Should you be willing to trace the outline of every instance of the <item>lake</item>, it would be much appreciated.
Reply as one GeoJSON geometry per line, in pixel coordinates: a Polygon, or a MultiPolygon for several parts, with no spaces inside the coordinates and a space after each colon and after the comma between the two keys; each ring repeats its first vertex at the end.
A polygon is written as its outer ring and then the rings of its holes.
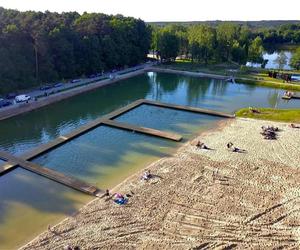
{"type": "MultiPolygon", "coordinates": [[[[78,127],[141,98],[176,104],[192,106],[232,113],[237,109],[245,107],[299,108],[300,102],[295,100],[288,101],[280,99],[285,90],[262,87],[240,83],[234,84],[212,79],[190,77],[181,75],[149,72],[93,91],[82,94],[29,113],[0,122],[0,148],[14,154],[19,155],[59,136],[67,133],[78,127]]],[[[162,157],[170,156],[179,146],[199,133],[216,126],[221,119],[211,116],[155,107],[143,105],[115,119],[119,121],[177,133],[183,136],[184,140],[180,143],[103,126],[98,127],[34,159],[35,162],[66,174],[71,175],[96,185],[101,188],[111,188],[135,172],[162,157]]],[[[47,229],[48,224],[53,225],[74,212],[93,198],[59,184],[22,169],[18,168],[0,177],[0,249],[12,249],[25,243],[42,231],[47,229]]]]}

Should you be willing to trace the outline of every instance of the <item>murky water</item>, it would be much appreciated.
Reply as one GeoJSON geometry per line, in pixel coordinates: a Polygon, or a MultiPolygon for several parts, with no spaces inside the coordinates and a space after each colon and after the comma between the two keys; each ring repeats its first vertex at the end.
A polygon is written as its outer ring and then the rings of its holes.
{"type": "MultiPolygon", "coordinates": [[[[212,109],[222,111],[233,112],[237,109],[250,106],[288,108],[299,107],[300,102],[295,100],[287,101],[282,100],[281,96],[284,91],[273,89],[241,84],[232,84],[210,79],[202,79],[177,75],[154,73],[150,72],[97,90],[74,97],[30,113],[0,122],[0,149],[19,155],[26,151],[66,133],[81,125],[134,101],[143,98],[178,104],[212,109]]],[[[104,126],[101,126],[35,159],[38,163],[62,172],[93,183],[102,188],[112,187],[128,176],[157,159],[171,154],[180,143],[170,141],[104,126]]],[[[0,249],[10,249],[20,245],[31,239],[41,231],[46,229],[49,223],[55,223],[67,215],[72,213],[91,198],[47,179],[18,168],[0,178],[0,249]]],[[[117,118],[118,121],[174,132],[182,135],[186,139],[190,138],[198,132],[213,127],[220,118],[186,112],[143,105],[117,118]]]]}

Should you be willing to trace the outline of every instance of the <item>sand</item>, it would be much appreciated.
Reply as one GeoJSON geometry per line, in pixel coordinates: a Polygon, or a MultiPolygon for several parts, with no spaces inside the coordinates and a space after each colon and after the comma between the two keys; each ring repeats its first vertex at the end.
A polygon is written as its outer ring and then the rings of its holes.
{"type": "Polygon", "coordinates": [[[195,140],[184,145],[173,157],[161,159],[147,168],[157,176],[149,181],[141,181],[139,177],[142,171],[132,176],[113,189],[122,193],[134,193],[125,207],[115,204],[112,200],[96,199],[81,209],[78,214],[65,220],[52,228],[52,232],[45,232],[28,244],[24,249],[62,249],[65,245],[78,246],[82,249],[269,249],[300,249],[300,190],[299,186],[300,174],[300,129],[291,129],[288,124],[245,119],[233,119],[221,128],[200,135],[195,140]],[[279,127],[282,131],[278,133],[278,139],[273,141],[264,140],[260,133],[262,125],[271,125],[279,127]],[[228,151],[225,146],[230,140],[236,146],[248,151],[245,153],[236,153],[228,151]],[[204,142],[214,150],[198,150],[194,145],[198,139],[204,142]]]}

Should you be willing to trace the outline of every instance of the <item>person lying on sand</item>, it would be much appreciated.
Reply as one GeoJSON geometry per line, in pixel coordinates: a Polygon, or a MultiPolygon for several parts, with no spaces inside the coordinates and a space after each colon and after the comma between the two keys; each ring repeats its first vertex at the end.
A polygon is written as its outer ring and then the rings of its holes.
{"type": "Polygon", "coordinates": [[[251,107],[249,107],[249,111],[251,111],[253,113],[261,113],[259,110],[251,107]]]}
{"type": "Polygon", "coordinates": [[[232,144],[234,143],[231,142],[227,143],[226,147],[227,145],[227,149],[229,149],[234,145],[232,144]]]}
{"type": "Polygon", "coordinates": [[[148,179],[152,178],[152,176],[150,172],[150,170],[146,170],[148,171],[145,171],[141,177],[142,180],[150,180],[148,179]]]}
{"type": "Polygon", "coordinates": [[[247,151],[246,150],[235,147],[233,147],[232,149],[232,153],[233,152],[243,153],[247,151]]]}
{"type": "Polygon", "coordinates": [[[291,125],[290,123],[290,127],[294,128],[298,128],[299,130],[300,126],[298,125],[296,125],[292,123],[291,125]]]}
{"type": "Polygon", "coordinates": [[[128,202],[128,198],[127,197],[125,198],[122,194],[118,193],[115,193],[113,196],[113,201],[118,204],[121,205],[123,205],[127,203],[128,202]]]}
{"type": "Polygon", "coordinates": [[[205,144],[199,141],[198,141],[196,145],[197,148],[202,149],[209,149],[205,144]]]}
{"type": "Polygon", "coordinates": [[[247,151],[236,147],[233,147],[233,143],[232,142],[228,142],[230,143],[226,143],[228,144],[226,145],[228,150],[231,150],[233,152],[239,152],[240,153],[245,152],[247,151]]]}

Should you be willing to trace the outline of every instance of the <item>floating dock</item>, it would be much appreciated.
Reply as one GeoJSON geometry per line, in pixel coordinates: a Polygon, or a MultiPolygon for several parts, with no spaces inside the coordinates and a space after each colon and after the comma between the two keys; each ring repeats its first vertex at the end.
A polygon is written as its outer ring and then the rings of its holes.
{"type": "Polygon", "coordinates": [[[55,171],[48,168],[43,167],[35,163],[31,162],[29,162],[21,158],[12,155],[2,151],[0,151],[0,157],[5,159],[9,161],[12,165],[21,167],[27,170],[50,179],[67,186],[79,191],[92,195],[98,195],[102,193],[104,194],[104,192],[96,187],[79,180],[74,178],[55,171]]]}
{"type": "Polygon", "coordinates": [[[122,129],[126,130],[140,133],[144,134],[158,137],[175,141],[180,141],[182,138],[182,136],[176,134],[158,130],[150,128],[137,126],[134,125],[121,122],[119,122],[112,120],[107,120],[102,123],[104,124],[113,127],[122,129]]]}

